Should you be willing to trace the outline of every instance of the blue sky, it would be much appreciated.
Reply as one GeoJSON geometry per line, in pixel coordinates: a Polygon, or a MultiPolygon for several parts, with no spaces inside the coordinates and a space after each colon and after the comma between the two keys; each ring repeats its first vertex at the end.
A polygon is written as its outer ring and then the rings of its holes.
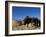
{"type": "Polygon", "coordinates": [[[20,20],[24,19],[25,16],[30,16],[31,18],[31,16],[35,17],[40,18],[40,8],[38,7],[21,7],[13,6],[12,9],[12,18],[15,19],[22,19],[20,20]]]}

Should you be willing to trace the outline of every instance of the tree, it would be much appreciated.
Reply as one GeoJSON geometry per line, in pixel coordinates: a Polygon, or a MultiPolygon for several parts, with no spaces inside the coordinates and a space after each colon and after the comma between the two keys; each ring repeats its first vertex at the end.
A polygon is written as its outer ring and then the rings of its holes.
{"type": "Polygon", "coordinates": [[[24,24],[25,26],[27,23],[27,28],[30,21],[31,18],[28,16],[27,15],[24,19],[24,24]]]}
{"type": "Polygon", "coordinates": [[[19,27],[20,26],[22,25],[22,21],[19,19],[20,20],[16,19],[16,21],[19,27]]]}
{"type": "Polygon", "coordinates": [[[40,20],[38,18],[34,18],[35,26],[40,27],[40,20]],[[39,25],[38,26],[38,24],[39,24],[39,25]]]}

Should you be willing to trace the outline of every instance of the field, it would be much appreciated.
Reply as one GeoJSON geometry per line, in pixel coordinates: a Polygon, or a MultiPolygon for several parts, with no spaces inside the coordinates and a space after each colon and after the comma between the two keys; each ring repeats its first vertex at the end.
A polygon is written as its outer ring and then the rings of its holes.
{"type": "Polygon", "coordinates": [[[31,23],[27,25],[28,24],[19,26],[17,22],[16,24],[15,20],[13,23],[12,21],[12,29],[15,30],[30,30],[39,29],[39,27],[35,26],[33,22],[31,25],[31,23]]]}

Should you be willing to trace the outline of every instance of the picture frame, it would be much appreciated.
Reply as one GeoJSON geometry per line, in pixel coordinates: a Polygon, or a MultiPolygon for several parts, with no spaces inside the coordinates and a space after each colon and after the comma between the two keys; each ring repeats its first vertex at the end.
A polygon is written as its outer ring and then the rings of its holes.
{"type": "MultiPolygon", "coordinates": [[[[24,1],[23,2],[22,1],[5,1],[5,36],[18,36],[18,35],[36,35],[36,34],[45,34],[45,3],[41,3],[41,2],[24,2],[24,1]],[[28,29],[27,30],[21,30],[19,31],[19,30],[14,30],[12,31],[12,25],[11,25],[13,20],[12,19],[13,18],[14,12],[17,9],[19,11],[20,10],[20,12],[21,12],[21,10],[23,11],[25,8],[27,9],[30,9],[25,7],[29,7],[37,10],[36,8],[39,8],[39,12],[40,13],[39,16],[40,16],[40,20],[41,22],[40,22],[40,29],[39,30],[28,30],[28,29]],[[12,7],[13,7],[13,10],[12,7]],[[16,8],[14,9],[14,8],[16,8]],[[17,9],[17,8],[19,8],[17,9]],[[22,9],[20,10],[20,9],[22,9]],[[35,7],[35,8],[34,8],[35,7]],[[18,9],[19,9],[19,10],[18,9]],[[41,13],[40,12],[41,12],[41,13]],[[12,21],[11,21],[12,20],[12,21]]],[[[17,11],[15,12],[15,14],[18,14],[16,13],[17,11]]],[[[25,10],[28,11],[28,10],[25,10]]],[[[21,14],[21,13],[18,13],[21,14]]],[[[34,13],[37,16],[36,14],[34,13]]],[[[35,10],[34,11],[35,11],[35,10]]],[[[36,11],[37,12],[37,11],[36,11]]],[[[33,15],[33,14],[32,14],[33,15]]],[[[19,16],[19,15],[18,15],[19,16]]],[[[23,16],[23,15],[22,15],[23,16]]],[[[16,17],[16,16],[15,16],[16,17]]],[[[25,25],[24,26],[25,26],[25,25]]]]}

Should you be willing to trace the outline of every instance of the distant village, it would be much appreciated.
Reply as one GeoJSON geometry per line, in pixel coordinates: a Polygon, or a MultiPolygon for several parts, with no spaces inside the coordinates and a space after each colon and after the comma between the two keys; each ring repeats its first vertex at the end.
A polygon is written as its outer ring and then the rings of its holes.
{"type": "Polygon", "coordinates": [[[38,18],[34,17],[31,17],[27,16],[22,20],[13,20],[12,23],[12,29],[15,30],[30,30],[38,28],[40,28],[40,20],[38,18]]]}

